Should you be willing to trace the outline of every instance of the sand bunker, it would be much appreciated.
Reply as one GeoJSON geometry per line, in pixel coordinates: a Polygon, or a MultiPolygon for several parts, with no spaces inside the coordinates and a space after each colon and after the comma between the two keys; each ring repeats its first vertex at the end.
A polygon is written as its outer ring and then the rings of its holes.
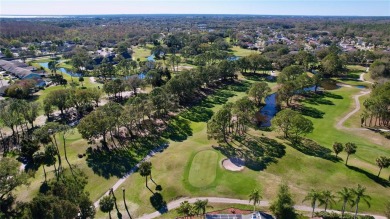
{"type": "Polygon", "coordinates": [[[244,161],[238,158],[232,158],[228,159],[224,159],[222,162],[223,167],[227,170],[234,171],[239,171],[243,170],[245,166],[244,165],[244,161]]]}

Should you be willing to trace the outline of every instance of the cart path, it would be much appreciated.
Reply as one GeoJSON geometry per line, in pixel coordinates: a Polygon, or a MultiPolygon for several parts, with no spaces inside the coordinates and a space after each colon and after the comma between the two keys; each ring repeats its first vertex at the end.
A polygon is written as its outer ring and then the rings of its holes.
{"type": "MultiPolygon", "coordinates": [[[[337,129],[352,130],[352,131],[354,130],[365,131],[370,129],[364,128],[349,128],[344,126],[343,123],[350,118],[353,114],[357,113],[360,109],[361,108],[359,98],[362,96],[369,94],[372,91],[370,90],[363,90],[358,94],[353,96],[355,103],[355,108],[350,112],[342,118],[339,121],[336,125],[335,125],[337,129]]],[[[364,78],[364,74],[366,73],[361,73],[359,77],[359,81],[365,82],[368,83],[373,84],[373,82],[365,80],[364,78]]]]}
{"type": "MultiPolygon", "coordinates": [[[[133,174],[137,171],[140,164],[141,163],[145,161],[147,161],[157,153],[158,153],[164,150],[168,145],[164,144],[152,150],[136,165],[124,176],[117,181],[112,187],[111,189],[114,191],[118,189],[127,179],[127,178],[133,174]]],[[[94,203],[95,208],[98,208],[99,206],[100,199],[110,193],[110,191],[109,189],[106,193],[97,200],[94,203]]]]}
{"type": "Polygon", "coordinates": [[[370,90],[365,90],[367,91],[362,91],[358,94],[353,96],[355,104],[355,105],[354,109],[342,118],[337,122],[336,127],[337,129],[354,130],[369,130],[365,128],[348,128],[344,126],[343,127],[344,122],[350,118],[353,114],[357,113],[360,109],[361,108],[359,98],[362,96],[369,94],[372,91],[370,90]]]}

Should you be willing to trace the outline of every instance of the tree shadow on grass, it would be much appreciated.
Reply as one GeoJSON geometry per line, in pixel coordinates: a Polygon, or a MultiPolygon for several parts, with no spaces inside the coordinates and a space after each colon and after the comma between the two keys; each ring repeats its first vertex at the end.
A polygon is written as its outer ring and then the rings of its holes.
{"type": "Polygon", "coordinates": [[[231,91],[240,92],[246,92],[250,86],[251,84],[247,81],[234,81],[233,83],[225,85],[225,87],[223,89],[231,91]]]}
{"type": "Polygon", "coordinates": [[[332,154],[332,150],[331,150],[320,145],[316,142],[310,139],[305,139],[299,142],[294,142],[290,143],[290,146],[299,151],[307,155],[321,158],[332,161],[333,162],[337,162],[341,160],[342,159],[333,155],[332,154]]]}
{"type": "Polygon", "coordinates": [[[39,190],[40,193],[45,194],[51,189],[50,184],[49,186],[48,182],[43,182],[40,187],[39,190]]]}
{"type": "Polygon", "coordinates": [[[294,108],[294,110],[299,112],[303,115],[308,116],[314,118],[323,118],[323,116],[325,113],[313,107],[310,107],[301,105],[294,108]]]}
{"type": "Polygon", "coordinates": [[[276,163],[278,158],[282,158],[285,154],[285,146],[276,141],[276,140],[265,137],[253,138],[247,138],[240,143],[243,145],[246,150],[244,154],[245,164],[248,168],[257,171],[264,170],[271,163],[276,163]]]}
{"type": "Polygon", "coordinates": [[[152,150],[162,151],[168,146],[167,141],[161,138],[146,137],[144,138],[140,138],[135,141],[129,143],[127,147],[122,147],[118,148],[108,149],[104,147],[100,147],[93,149],[91,147],[87,149],[87,158],[86,160],[88,167],[92,168],[95,174],[102,176],[107,179],[113,176],[120,178],[126,175],[131,171],[135,171],[135,165],[145,156],[152,150]]]}
{"type": "Polygon", "coordinates": [[[334,105],[334,104],[331,100],[325,99],[324,100],[325,96],[321,91],[321,93],[317,93],[311,92],[303,95],[305,98],[299,101],[315,105],[334,105]]]}
{"type": "Polygon", "coordinates": [[[236,157],[245,160],[245,166],[250,169],[257,171],[263,170],[271,163],[276,163],[278,158],[282,158],[285,154],[285,146],[276,141],[276,140],[265,137],[237,137],[236,139],[239,143],[237,147],[235,147],[229,144],[226,144],[218,146],[213,146],[214,149],[218,150],[227,157],[230,158],[236,157]]]}
{"type": "Polygon", "coordinates": [[[187,121],[189,120],[178,117],[173,117],[169,122],[167,127],[163,133],[162,132],[162,137],[173,140],[174,141],[182,141],[186,140],[188,136],[192,136],[192,129],[190,126],[190,121],[187,121]]]}
{"type": "Polygon", "coordinates": [[[323,94],[326,98],[327,97],[335,99],[342,99],[344,98],[340,95],[329,92],[325,92],[327,91],[323,92],[323,94]]]}
{"type": "Polygon", "coordinates": [[[263,74],[259,73],[248,72],[246,73],[242,73],[242,74],[246,79],[254,81],[263,81],[269,76],[271,75],[267,74],[263,74]]]}
{"type": "Polygon", "coordinates": [[[120,178],[127,174],[137,163],[138,161],[133,155],[130,150],[125,148],[108,150],[100,148],[93,149],[88,147],[87,152],[87,164],[94,172],[94,173],[107,179],[113,176],[120,178]]]}
{"type": "Polygon", "coordinates": [[[379,177],[378,176],[357,167],[353,166],[347,165],[348,168],[355,171],[363,174],[377,183],[386,188],[389,187],[390,187],[390,181],[387,180],[379,177]]]}
{"type": "Polygon", "coordinates": [[[211,108],[215,106],[216,105],[221,105],[226,103],[230,97],[234,96],[233,92],[226,90],[221,89],[216,91],[215,91],[211,94],[205,99],[202,100],[198,106],[199,107],[207,108],[211,108]]]}
{"type": "Polygon", "coordinates": [[[208,99],[201,101],[201,104],[200,102],[199,107],[208,108],[212,108],[214,107],[214,103],[208,99]]]}
{"type": "Polygon", "coordinates": [[[180,112],[180,116],[191,121],[196,122],[206,122],[212,117],[213,113],[213,111],[204,107],[196,106],[194,106],[181,113],[180,112]]]}
{"type": "Polygon", "coordinates": [[[150,202],[154,208],[162,214],[168,212],[168,209],[167,204],[163,197],[160,193],[156,192],[150,198],[150,202]]]}
{"type": "Polygon", "coordinates": [[[162,151],[163,150],[168,146],[168,141],[158,136],[156,137],[151,136],[149,137],[138,138],[137,140],[130,142],[129,142],[128,146],[132,149],[134,149],[136,154],[141,155],[146,155],[150,151],[155,148],[158,147],[158,149],[162,151]]]}

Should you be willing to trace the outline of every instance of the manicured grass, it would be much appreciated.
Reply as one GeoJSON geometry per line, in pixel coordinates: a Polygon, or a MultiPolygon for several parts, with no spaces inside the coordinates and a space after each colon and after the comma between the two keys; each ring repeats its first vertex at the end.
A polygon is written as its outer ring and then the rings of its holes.
{"type": "Polygon", "coordinates": [[[189,173],[188,180],[191,185],[195,187],[204,187],[210,185],[215,180],[216,176],[216,169],[218,166],[218,153],[214,151],[210,150],[204,150],[206,151],[201,151],[196,154],[193,159],[191,165],[189,173]]]}
{"type": "Polygon", "coordinates": [[[235,56],[241,56],[239,57],[247,56],[254,53],[259,53],[253,50],[245,49],[244,49],[238,46],[233,46],[231,50],[235,56]]]}
{"type": "MultiPolygon", "coordinates": [[[[368,140],[365,136],[358,133],[337,130],[334,126],[340,118],[352,110],[354,104],[351,97],[361,90],[354,88],[341,88],[330,92],[324,97],[325,101],[307,101],[303,103],[306,107],[311,107],[308,112],[322,115],[322,118],[310,118],[313,122],[315,129],[308,137],[318,142],[329,154],[334,141],[345,143],[349,141],[355,142],[358,146],[357,154],[350,156],[349,167],[344,165],[342,161],[336,162],[323,157],[310,155],[305,151],[299,151],[291,146],[286,142],[278,138],[279,134],[274,132],[255,130],[249,130],[251,135],[268,137],[286,145],[284,156],[260,171],[245,168],[242,172],[231,172],[224,169],[218,164],[226,157],[222,151],[214,150],[213,146],[219,145],[216,141],[208,139],[206,122],[202,120],[195,122],[183,118],[175,123],[185,130],[182,134],[180,139],[171,140],[169,146],[163,153],[159,153],[151,158],[153,180],[162,187],[161,195],[166,202],[185,196],[191,197],[202,196],[214,196],[246,199],[253,188],[262,188],[263,199],[274,200],[278,186],[282,182],[288,183],[297,204],[301,203],[308,190],[312,188],[320,190],[327,189],[337,191],[344,187],[355,187],[358,183],[368,188],[367,192],[372,198],[370,210],[365,204],[359,206],[361,211],[381,213],[384,208],[384,202],[390,195],[387,184],[382,181],[375,182],[378,169],[375,164],[375,158],[379,155],[390,156],[390,145],[378,145],[368,140]],[[217,154],[217,164],[215,170],[215,179],[206,186],[199,188],[193,185],[194,178],[190,177],[191,169],[197,154],[209,151],[217,154]]],[[[96,175],[88,165],[84,158],[80,159],[74,156],[86,150],[88,146],[85,140],[80,140],[80,135],[74,134],[73,138],[69,137],[69,157],[83,169],[89,177],[89,183],[87,188],[94,200],[109,189],[116,182],[117,177],[106,178],[96,175]]],[[[122,185],[126,190],[126,201],[133,218],[157,210],[151,205],[150,198],[152,194],[145,186],[145,178],[136,173],[128,178],[122,185]]],[[[245,95],[250,83],[239,86],[235,85],[228,85],[203,101],[200,106],[215,112],[226,102],[234,102],[245,95]]],[[[123,205],[122,192],[119,188],[115,193],[118,199],[118,206],[122,213],[126,215],[123,205]]],[[[42,175],[33,180],[36,186],[29,193],[28,198],[36,193],[42,179],[42,175]]],[[[381,177],[387,177],[390,171],[387,169],[382,171],[381,177]]],[[[108,214],[102,214],[99,210],[96,218],[106,218],[108,214]]],[[[333,208],[340,210],[341,203],[337,203],[333,208]]],[[[339,156],[345,160],[346,155],[343,151],[339,156]]],[[[130,154],[125,154],[120,158],[127,158],[130,154]]],[[[102,166],[110,163],[101,161],[102,166]]],[[[275,82],[270,86],[275,87],[275,82]]]]}
{"type": "MultiPolygon", "coordinates": [[[[263,199],[273,200],[276,194],[278,185],[283,181],[289,184],[296,203],[301,203],[308,190],[314,188],[319,190],[330,189],[335,192],[345,186],[354,188],[359,183],[367,187],[367,191],[372,197],[371,208],[361,204],[361,211],[381,213],[384,206],[384,200],[390,195],[390,191],[380,183],[375,182],[374,176],[379,169],[375,166],[375,158],[380,154],[390,155],[389,147],[374,144],[362,137],[356,135],[356,133],[342,132],[334,128],[335,123],[345,114],[351,110],[353,104],[351,96],[360,91],[356,88],[343,88],[329,92],[329,97],[325,97],[334,105],[309,104],[305,102],[305,105],[323,112],[323,118],[314,119],[309,117],[313,121],[315,128],[314,132],[308,136],[318,142],[321,146],[331,149],[333,141],[352,141],[358,144],[358,151],[356,155],[351,155],[349,163],[350,167],[345,166],[342,161],[336,162],[316,156],[307,155],[287,145],[285,155],[274,164],[269,165],[264,171],[255,171],[247,168],[242,172],[236,173],[227,171],[218,167],[215,181],[209,186],[200,189],[192,186],[186,176],[190,170],[193,158],[197,152],[212,149],[211,145],[218,145],[215,141],[207,139],[205,122],[190,122],[194,134],[182,142],[171,142],[169,147],[162,153],[152,158],[154,179],[164,188],[161,194],[167,202],[182,196],[210,196],[231,197],[247,199],[248,195],[253,188],[259,187],[263,188],[263,199]]],[[[145,212],[151,212],[155,210],[151,205],[147,197],[151,196],[150,192],[144,188],[142,178],[137,174],[130,177],[125,183],[125,188],[131,189],[136,192],[127,195],[126,199],[135,204],[134,215],[140,215],[145,212]]],[[[250,134],[258,136],[264,135],[280,142],[276,137],[278,133],[251,130],[250,134]]],[[[227,97],[227,101],[232,102],[245,95],[245,92],[231,91],[232,96],[227,97]]],[[[222,107],[221,103],[211,106],[214,112],[222,107]]],[[[333,208],[340,209],[342,203],[337,203],[333,208]]],[[[382,176],[386,176],[390,173],[386,169],[382,176]]],[[[208,100],[215,100],[216,95],[212,95],[208,100]]],[[[342,151],[341,157],[345,160],[346,154],[342,151]]],[[[218,151],[222,160],[224,155],[218,151]]]]}
{"type": "MultiPolygon", "coordinates": [[[[77,129],[73,129],[72,132],[66,135],[66,147],[68,159],[71,164],[75,165],[83,171],[87,175],[88,179],[88,183],[86,189],[90,194],[91,199],[95,200],[98,198],[111,188],[111,187],[119,178],[114,176],[115,177],[106,178],[102,176],[95,174],[93,170],[88,166],[86,161],[87,157],[78,158],[77,154],[85,154],[87,149],[91,145],[88,145],[87,141],[81,138],[81,135],[77,131],[77,129]]],[[[30,179],[30,184],[28,188],[24,187],[19,189],[17,194],[18,200],[26,202],[30,200],[37,194],[42,183],[44,180],[43,169],[42,167],[37,170],[34,177],[30,179]]],[[[59,147],[62,160],[62,166],[65,168],[69,168],[64,156],[62,136],[57,136],[57,140],[60,148],[59,147]]],[[[45,167],[48,174],[48,180],[54,177],[54,167],[45,167]]]]}
{"type": "MultiPolygon", "coordinates": [[[[63,78],[67,80],[68,84],[66,87],[61,85],[57,85],[48,87],[34,94],[35,98],[34,100],[38,102],[42,105],[43,105],[43,101],[46,96],[51,92],[55,90],[65,89],[70,87],[69,84],[73,81],[79,83],[79,87],[81,87],[81,83],[78,80],[80,79],[77,77],[73,77],[67,74],[64,73],[62,74],[63,78]]],[[[98,87],[102,88],[103,86],[102,84],[96,83],[91,82],[91,78],[89,77],[84,77],[84,79],[83,86],[87,88],[94,88],[98,87]]],[[[38,64],[42,62],[46,62],[51,59],[40,59],[35,61],[34,62],[33,60],[32,65],[38,68],[42,67],[38,64]]],[[[68,68],[68,69],[72,67],[70,65],[65,63],[66,62],[62,62],[60,67],[68,68]]],[[[41,109],[39,114],[42,115],[43,113],[43,109],[41,109]]],[[[45,71],[50,73],[49,69],[45,68],[45,71]]]]}
{"type": "Polygon", "coordinates": [[[361,122],[361,116],[365,109],[364,104],[363,106],[364,101],[368,99],[370,95],[371,94],[367,94],[367,95],[362,96],[359,98],[360,106],[361,107],[359,111],[352,115],[349,119],[345,121],[344,126],[352,128],[360,128],[361,122]]]}
{"type": "Polygon", "coordinates": [[[136,47],[134,47],[133,50],[134,53],[132,55],[133,60],[137,60],[138,58],[142,61],[146,61],[146,60],[149,55],[150,57],[151,51],[150,49],[138,46],[136,47]]]}
{"type": "Polygon", "coordinates": [[[367,68],[363,66],[359,65],[347,65],[347,67],[346,65],[347,69],[354,71],[361,71],[365,72],[367,68]]]}
{"type": "MultiPolygon", "coordinates": [[[[314,177],[313,186],[318,189],[327,184],[332,185],[342,184],[354,187],[359,183],[367,187],[368,192],[373,198],[371,202],[372,207],[369,211],[377,211],[384,208],[383,200],[390,196],[390,190],[386,189],[389,185],[383,179],[376,183],[376,176],[378,169],[375,163],[375,159],[379,156],[390,156],[390,144],[375,144],[369,141],[365,135],[379,135],[368,131],[363,133],[350,131],[341,131],[334,128],[335,123],[343,116],[354,108],[351,96],[357,93],[359,90],[355,88],[342,88],[332,92],[338,98],[329,98],[335,105],[307,105],[325,113],[322,119],[309,118],[313,121],[315,131],[307,136],[316,141],[322,146],[326,148],[332,149],[332,144],[336,141],[344,143],[348,142],[352,142],[356,143],[358,148],[356,154],[351,156],[349,162],[350,168],[340,162],[334,163],[332,162],[326,166],[333,168],[327,168],[317,161],[310,164],[319,168],[311,171],[314,177]],[[317,171],[328,172],[325,176],[317,171]]],[[[388,178],[390,171],[386,170],[382,177],[388,178]]],[[[345,152],[341,152],[340,156],[344,161],[346,157],[345,152]]],[[[299,165],[294,165],[289,168],[293,168],[299,165]]]]}

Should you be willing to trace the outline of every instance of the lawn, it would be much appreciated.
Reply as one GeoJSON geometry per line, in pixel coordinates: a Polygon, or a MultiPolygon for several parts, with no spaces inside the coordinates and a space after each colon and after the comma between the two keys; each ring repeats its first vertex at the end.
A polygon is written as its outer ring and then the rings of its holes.
{"type": "MultiPolygon", "coordinates": [[[[331,92],[325,98],[334,105],[304,103],[307,107],[311,107],[323,113],[323,118],[311,118],[316,130],[308,136],[316,141],[325,148],[330,148],[335,140],[343,142],[352,141],[358,144],[358,152],[350,157],[349,167],[345,166],[342,161],[337,162],[320,157],[304,153],[286,144],[285,155],[275,163],[270,165],[262,171],[256,171],[247,168],[243,171],[238,173],[225,170],[218,165],[215,181],[206,187],[198,188],[191,185],[191,180],[187,177],[192,165],[194,156],[201,151],[213,149],[212,146],[219,145],[214,141],[207,139],[206,122],[191,122],[192,135],[181,141],[171,141],[170,146],[162,153],[157,155],[151,159],[153,165],[153,176],[156,182],[163,187],[162,195],[167,202],[183,196],[195,197],[200,196],[209,196],[232,197],[246,199],[252,189],[258,187],[263,188],[263,195],[264,199],[272,200],[275,196],[279,183],[288,182],[297,203],[301,203],[308,190],[312,188],[321,189],[330,189],[335,192],[344,187],[355,187],[359,183],[367,187],[368,194],[372,196],[371,209],[362,203],[361,211],[380,213],[384,208],[384,200],[390,196],[389,185],[381,179],[376,183],[375,175],[379,169],[375,166],[375,158],[379,155],[390,155],[389,146],[375,145],[364,138],[348,132],[341,132],[334,128],[336,121],[351,110],[353,104],[351,96],[360,91],[356,88],[342,88],[331,92]]],[[[146,212],[151,212],[156,210],[151,206],[148,197],[152,195],[145,187],[139,174],[134,174],[124,184],[124,188],[137,192],[126,193],[126,199],[133,207],[133,214],[139,216],[146,212]]],[[[222,107],[222,103],[235,101],[240,97],[245,96],[244,92],[225,90],[221,93],[209,97],[208,101],[216,101],[217,97],[225,96],[221,103],[210,106],[214,112],[222,107]]],[[[265,136],[283,142],[277,138],[278,133],[253,130],[249,133],[255,136],[265,136]]],[[[225,157],[221,152],[217,151],[221,160],[225,157]]],[[[382,176],[386,177],[390,172],[386,169],[382,176]]],[[[342,206],[338,203],[334,208],[338,209],[342,206]]],[[[340,155],[345,160],[345,152],[340,155]]]]}
{"type": "MultiPolygon", "coordinates": [[[[359,133],[339,131],[334,126],[340,118],[353,109],[354,105],[351,97],[361,90],[353,87],[349,88],[344,87],[327,93],[312,100],[302,102],[307,109],[308,116],[313,122],[315,131],[307,136],[322,145],[321,151],[330,154],[333,142],[338,141],[345,143],[349,141],[357,143],[358,147],[357,153],[349,158],[349,166],[344,165],[343,161],[334,161],[315,153],[309,153],[298,148],[293,147],[283,140],[278,138],[279,134],[274,132],[255,130],[250,131],[251,136],[267,139],[273,139],[279,144],[284,144],[284,155],[260,170],[246,168],[241,172],[230,172],[221,167],[220,162],[226,157],[223,149],[217,151],[214,146],[218,146],[217,141],[207,139],[207,121],[211,114],[202,112],[215,112],[221,108],[225,102],[234,102],[246,95],[246,91],[251,82],[245,81],[239,85],[227,85],[210,96],[196,107],[201,110],[194,109],[189,113],[180,114],[179,118],[171,123],[176,129],[174,135],[165,136],[169,141],[169,146],[163,153],[159,153],[151,158],[153,180],[162,187],[161,194],[165,203],[180,197],[213,196],[247,199],[250,192],[255,188],[262,188],[263,199],[271,200],[275,198],[278,186],[282,182],[287,182],[297,204],[301,203],[308,190],[312,188],[337,191],[343,187],[355,187],[359,183],[367,187],[367,192],[372,198],[370,209],[364,203],[360,207],[361,211],[383,214],[384,202],[390,196],[389,183],[375,178],[378,170],[375,164],[375,158],[380,155],[390,156],[390,145],[381,145],[373,143],[359,133]],[[318,115],[314,119],[308,115],[318,115]]],[[[123,173],[147,151],[147,146],[142,152],[131,149],[124,151],[114,151],[108,154],[95,153],[85,158],[80,159],[75,155],[85,152],[89,146],[86,141],[81,139],[79,134],[76,132],[68,137],[68,154],[71,164],[75,163],[89,175],[87,190],[91,193],[91,197],[94,201],[110,188],[120,176],[117,172],[123,173]]],[[[136,173],[128,178],[122,185],[126,192],[126,202],[132,215],[136,217],[156,210],[151,203],[152,194],[145,186],[145,178],[136,173]]],[[[36,194],[42,180],[42,170],[37,171],[37,177],[33,179],[28,193],[24,193],[19,196],[19,200],[25,199],[30,200],[32,195],[36,194]]],[[[118,198],[118,208],[125,214],[121,189],[114,192],[118,198]]],[[[388,177],[390,170],[382,170],[382,177],[388,177]]],[[[108,216],[99,211],[96,218],[104,218],[108,216]]],[[[345,153],[341,152],[340,158],[345,159],[345,153]]],[[[332,208],[341,209],[339,203],[332,208]]],[[[273,83],[269,85],[274,88],[277,84],[273,83]]]]}
{"type": "Polygon", "coordinates": [[[359,111],[351,116],[348,120],[345,121],[344,126],[351,128],[360,128],[361,122],[361,116],[363,112],[365,109],[364,104],[363,106],[364,101],[368,99],[370,95],[371,94],[367,94],[367,95],[362,96],[359,98],[360,106],[361,107],[359,111]]]}
{"type": "MultiPolygon", "coordinates": [[[[73,77],[67,74],[63,73],[63,78],[67,80],[68,81],[68,85],[65,87],[61,85],[51,86],[48,87],[34,94],[34,99],[42,105],[43,105],[43,101],[46,96],[51,92],[55,90],[61,90],[59,89],[69,88],[69,84],[70,82],[74,81],[81,84],[79,86],[82,84],[78,81],[78,77],[73,77]]],[[[84,77],[84,79],[83,86],[88,88],[103,87],[103,85],[98,83],[94,83],[92,82],[90,77],[84,77]]],[[[41,67],[38,63],[47,62],[51,59],[40,59],[32,62],[30,63],[34,66],[37,67],[41,67]]],[[[66,62],[61,62],[60,67],[68,68],[72,68],[71,67],[70,65],[65,63],[66,62]]],[[[40,114],[41,116],[43,113],[43,109],[41,109],[40,114]]],[[[46,72],[50,72],[50,70],[46,68],[45,70],[46,72]]]]}
{"type": "MultiPolygon", "coordinates": [[[[77,129],[73,129],[72,132],[66,135],[66,143],[68,159],[71,164],[75,165],[86,173],[88,179],[88,183],[85,190],[89,191],[91,199],[94,200],[98,198],[111,188],[111,187],[119,178],[114,176],[115,177],[106,178],[101,175],[95,174],[92,168],[88,167],[86,160],[87,160],[87,157],[80,158],[76,155],[86,153],[87,149],[91,145],[88,145],[87,141],[81,138],[81,135],[77,131],[77,129]]],[[[42,167],[37,170],[34,177],[30,179],[30,184],[27,190],[23,187],[19,189],[17,194],[18,200],[23,201],[29,201],[37,194],[42,183],[44,178],[43,171],[42,167]]],[[[57,140],[60,147],[60,151],[62,160],[62,164],[64,168],[68,168],[68,165],[65,159],[64,154],[62,136],[57,136],[57,140]]],[[[54,167],[45,167],[48,174],[48,179],[53,178],[54,176],[54,167]]]]}
{"type": "Polygon", "coordinates": [[[193,158],[191,164],[188,177],[188,181],[192,186],[197,187],[205,187],[213,183],[216,177],[216,170],[218,166],[218,153],[214,151],[210,150],[204,150],[206,151],[201,151],[196,154],[193,158]]]}
{"type": "Polygon", "coordinates": [[[253,50],[245,49],[244,49],[238,46],[233,46],[231,50],[235,56],[244,57],[242,56],[247,56],[254,53],[259,53],[253,50]]]}
{"type": "Polygon", "coordinates": [[[140,61],[146,61],[147,57],[151,55],[151,50],[148,48],[138,46],[133,48],[133,52],[132,56],[133,60],[137,60],[140,59],[140,61]]]}

